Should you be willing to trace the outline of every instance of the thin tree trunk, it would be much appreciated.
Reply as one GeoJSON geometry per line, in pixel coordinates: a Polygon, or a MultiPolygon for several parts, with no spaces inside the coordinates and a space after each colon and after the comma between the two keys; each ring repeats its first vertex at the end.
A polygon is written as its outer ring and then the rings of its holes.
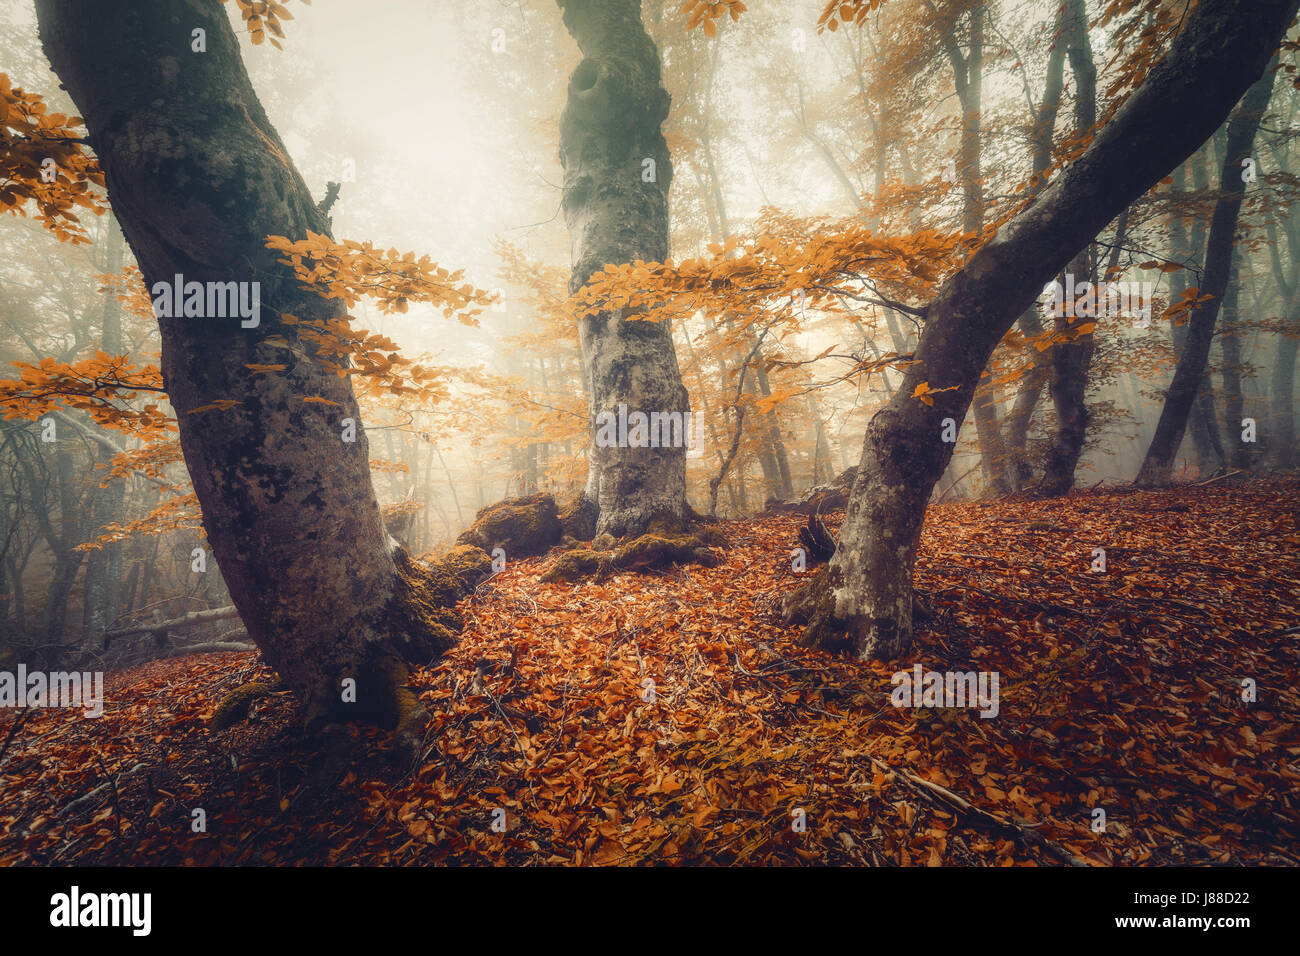
{"type": "MultiPolygon", "coordinates": [[[[963,55],[956,39],[951,33],[944,33],[943,44],[952,66],[958,99],[963,112],[963,117],[957,166],[963,194],[963,230],[976,237],[983,229],[985,209],[981,164],[983,23],[985,12],[983,0],[979,0],[969,8],[968,52],[963,55]]],[[[991,381],[983,387],[983,393],[975,397],[973,409],[982,470],[987,485],[996,494],[1008,494],[1012,487],[1008,475],[1009,461],[1002,435],[996,406],[998,400],[996,388],[991,381]]]]}
{"type": "MultiPolygon", "coordinates": [[[[1294,328],[1277,335],[1274,362],[1271,376],[1269,429],[1267,438],[1269,458],[1276,468],[1287,470],[1294,468],[1297,463],[1294,418],[1294,385],[1297,354],[1300,350],[1300,331],[1294,328]]],[[[1286,318],[1295,323],[1296,303],[1292,300],[1288,302],[1286,318]]]]}
{"type": "Polygon", "coordinates": [[[1271,96],[1274,70],[1270,67],[1264,76],[1253,84],[1230,121],[1217,201],[1207,243],[1203,286],[1200,293],[1212,297],[1195,309],[1189,322],[1186,345],[1176,367],[1152,441],[1136,481],[1137,485],[1149,487],[1165,484],[1170,480],[1173,462],[1187,426],[1188,417],[1197,398],[1208,358],[1216,322],[1231,270],[1238,216],[1243,197],[1242,159],[1250,155],[1255,135],[1271,96]]]}
{"type": "MultiPolygon", "coordinates": [[[[117,615],[121,592],[122,562],[122,547],[120,542],[110,542],[87,556],[84,584],[83,642],[90,646],[98,642],[100,634],[117,615]]],[[[90,532],[95,536],[103,526],[122,522],[126,484],[121,480],[113,480],[103,487],[98,484],[104,473],[102,469],[92,467],[91,519],[90,532]]],[[[101,347],[109,355],[122,355],[121,303],[113,292],[106,292],[104,296],[101,347]]],[[[105,274],[116,275],[122,268],[124,243],[115,221],[109,214],[106,224],[105,274]]],[[[112,456],[102,444],[96,442],[92,448],[95,465],[106,465],[112,456]]]]}
{"type": "MultiPolygon", "coordinates": [[[[1055,125],[1064,86],[1064,65],[1067,42],[1067,17],[1068,5],[1063,3],[1058,11],[1053,43],[1049,52],[1043,95],[1034,119],[1032,130],[1033,152],[1030,196],[1035,195],[1044,184],[1044,179],[1051,164],[1055,125]]],[[[1028,450],[1028,435],[1034,412],[1044,387],[1050,379],[1051,353],[1049,349],[1039,349],[1036,344],[1029,346],[1032,365],[1025,375],[1006,424],[1006,443],[1014,491],[1022,491],[1033,479],[1033,469],[1028,450]]],[[[1017,323],[1022,334],[1031,342],[1042,336],[1043,328],[1038,304],[1034,303],[1022,313],[1017,323]]]]}
{"type": "MultiPolygon", "coordinates": [[[[1047,495],[1064,495],[1073,488],[1077,466],[1086,440],[1089,415],[1086,405],[1086,396],[1092,359],[1095,349],[1095,335],[1091,331],[1080,334],[1073,326],[1096,321],[1091,317],[1058,315],[1053,318],[1056,332],[1073,338],[1055,346],[1052,353],[1050,392],[1056,412],[1057,431],[1046,457],[1040,492],[1047,495]]],[[[1075,124],[1077,137],[1086,135],[1096,123],[1096,70],[1093,60],[1084,0],[1067,0],[1064,21],[1067,52],[1076,85],[1075,124]]],[[[1090,243],[1074,260],[1070,269],[1079,280],[1095,282],[1097,278],[1090,243]]],[[[1116,242],[1115,262],[1123,242],[1126,220],[1122,219],[1116,242]]]]}
{"type": "Polygon", "coordinates": [[[1239,261],[1234,260],[1228,286],[1225,292],[1220,321],[1222,328],[1220,339],[1223,354],[1222,387],[1225,405],[1225,429],[1228,463],[1233,469],[1244,469],[1252,467],[1252,445],[1242,440],[1244,409],[1241,378],[1241,350],[1240,331],[1238,327],[1240,282],[1239,261]]]}
{"type": "MultiPolygon", "coordinates": [[[[1224,461],[1223,449],[1217,433],[1217,416],[1214,409],[1213,389],[1209,374],[1203,374],[1198,394],[1189,417],[1188,430],[1192,438],[1198,471],[1203,477],[1218,468],[1224,461]]],[[[1207,167],[1209,146],[1189,159],[1195,193],[1198,198],[1205,196],[1209,189],[1209,179],[1207,167]]],[[[1206,252],[1207,230],[1205,216],[1194,216],[1189,236],[1192,256],[1202,259],[1206,252]]],[[[1186,346],[1189,325],[1176,326],[1179,356],[1186,346]]],[[[1209,143],[1213,144],[1219,140],[1223,131],[1222,126],[1209,143]]]]}

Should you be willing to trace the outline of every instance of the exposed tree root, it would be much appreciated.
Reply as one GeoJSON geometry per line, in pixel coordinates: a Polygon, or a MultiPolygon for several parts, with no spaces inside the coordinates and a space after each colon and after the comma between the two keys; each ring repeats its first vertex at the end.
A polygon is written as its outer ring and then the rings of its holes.
{"type": "Polygon", "coordinates": [[[488,506],[479,511],[473,524],[457,538],[457,544],[475,546],[489,553],[499,547],[505,550],[508,557],[523,557],[544,554],[559,541],[566,529],[562,525],[554,499],[545,493],[505,500],[488,506]]]}
{"type": "MultiPolygon", "coordinates": [[[[805,626],[798,640],[799,645],[839,653],[851,653],[860,658],[864,635],[882,622],[859,616],[846,621],[836,614],[835,589],[841,585],[838,570],[830,565],[820,570],[804,585],[786,595],[781,604],[781,616],[784,623],[805,626]]],[[[913,627],[932,621],[936,615],[923,598],[913,593],[912,617],[913,627]]],[[[896,642],[886,641],[881,644],[883,653],[875,656],[885,659],[895,656],[896,642]]]]}
{"type": "Polygon", "coordinates": [[[218,704],[208,722],[208,726],[215,730],[222,730],[242,721],[247,717],[253,702],[284,688],[279,676],[270,680],[250,681],[239,686],[232,691],[218,704]]]}
{"type": "Polygon", "coordinates": [[[563,552],[542,577],[542,582],[572,581],[590,578],[602,580],[615,570],[643,570],[674,564],[695,564],[712,567],[718,559],[709,546],[725,546],[725,537],[714,524],[702,524],[690,534],[657,529],[619,544],[609,535],[601,535],[588,547],[581,547],[563,552]]]}

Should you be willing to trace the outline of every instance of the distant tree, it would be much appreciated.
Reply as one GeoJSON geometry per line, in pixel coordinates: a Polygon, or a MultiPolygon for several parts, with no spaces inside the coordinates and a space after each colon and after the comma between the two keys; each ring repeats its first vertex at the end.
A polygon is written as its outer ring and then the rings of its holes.
{"type": "Polygon", "coordinates": [[[1244,194],[1243,164],[1251,155],[1256,134],[1271,97],[1276,64],[1270,64],[1264,75],[1247,92],[1229,124],[1220,178],[1220,191],[1215,206],[1206,248],[1204,279],[1200,291],[1202,299],[1188,321],[1187,338],[1166,396],[1156,431],[1137,479],[1139,485],[1152,486],[1167,483],[1193,407],[1199,396],[1217,320],[1231,276],[1238,218],[1244,194]]]}

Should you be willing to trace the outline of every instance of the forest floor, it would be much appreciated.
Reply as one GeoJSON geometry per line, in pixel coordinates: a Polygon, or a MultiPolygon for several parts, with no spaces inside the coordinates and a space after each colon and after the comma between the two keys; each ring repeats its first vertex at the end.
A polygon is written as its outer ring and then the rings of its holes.
{"type": "Polygon", "coordinates": [[[514,562],[460,605],[467,626],[457,649],[413,679],[431,719],[422,756],[410,767],[386,763],[377,732],[362,731],[357,759],[340,768],[294,734],[299,714],[291,696],[279,692],[254,703],[248,720],[216,732],[203,723],[234,686],[269,673],[256,653],[207,655],[159,661],[107,676],[103,717],[37,710],[14,732],[15,712],[0,714],[0,864],[850,864],[913,865],[1300,864],[1300,479],[1276,478],[1147,492],[1109,488],[1050,501],[1007,500],[937,505],[927,515],[916,583],[938,614],[903,660],[863,663],[799,648],[776,616],[780,598],[800,582],[789,559],[801,518],[784,516],[723,523],[729,544],[718,567],[617,574],[599,583],[538,583],[553,557],[514,562]],[[999,713],[985,720],[976,709],[894,708],[891,674],[922,669],[998,672],[999,713]],[[1105,548],[1106,571],[1093,571],[1094,548],[1105,548]],[[1242,701],[1244,679],[1254,680],[1256,701],[1242,701]],[[203,809],[207,832],[194,832],[195,809],[203,809]]]}

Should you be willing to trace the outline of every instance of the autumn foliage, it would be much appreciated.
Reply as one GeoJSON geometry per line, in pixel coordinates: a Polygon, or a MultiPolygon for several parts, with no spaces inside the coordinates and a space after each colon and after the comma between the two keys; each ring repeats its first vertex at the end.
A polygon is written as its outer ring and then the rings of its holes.
{"type": "Polygon", "coordinates": [[[329,770],[311,743],[296,740],[293,698],[282,692],[256,701],[247,720],[222,731],[204,724],[226,693],[268,672],[255,654],[162,661],[111,678],[103,720],[86,721],[49,711],[0,721],[0,738],[11,736],[0,775],[0,863],[561,863],[983,865],[1289,863],[1300,831],[1288,794],[1296,787],[1295,597],[1283,582],[1300,576],[1294,480],[1154,493],[1103,491],[1048,503],[938,505],[928,514],[917,586],[936,612],[913,657],[893,664],[857,663],[798,648],[773,611],[796,577],[782,556],[795,540],[798,516],[728,523],[722,564],[650,574],[618,573],[603,583],[541,585],[552,556],[517,562],[457,607],[469,624],[459,646],[436,666],[415,674],[415,687],[434,717],[417,766],[393,770],[374,751],[357,766],[329,770]],[[1001,672],[999,719],[960,709],[901,709],[890,706],[891,672],[926,668],[1001,672]],[[208,808],[209,833],[190,835],[188,807],[208,808]],[[1094,546],[1108,550],[1107,572],[1089,570],[1094,546]],[[1258,700],[1242,702],[1242,678],[1256,682],[1258,700]],[[1097,806],[1107,810],[1106,832],[1091,828],[1097,806]],[[491,829],[496,809],[505,810],[506,832],[491,829]],[[800,809],[807,829],[791,828],[800,809]]]}

